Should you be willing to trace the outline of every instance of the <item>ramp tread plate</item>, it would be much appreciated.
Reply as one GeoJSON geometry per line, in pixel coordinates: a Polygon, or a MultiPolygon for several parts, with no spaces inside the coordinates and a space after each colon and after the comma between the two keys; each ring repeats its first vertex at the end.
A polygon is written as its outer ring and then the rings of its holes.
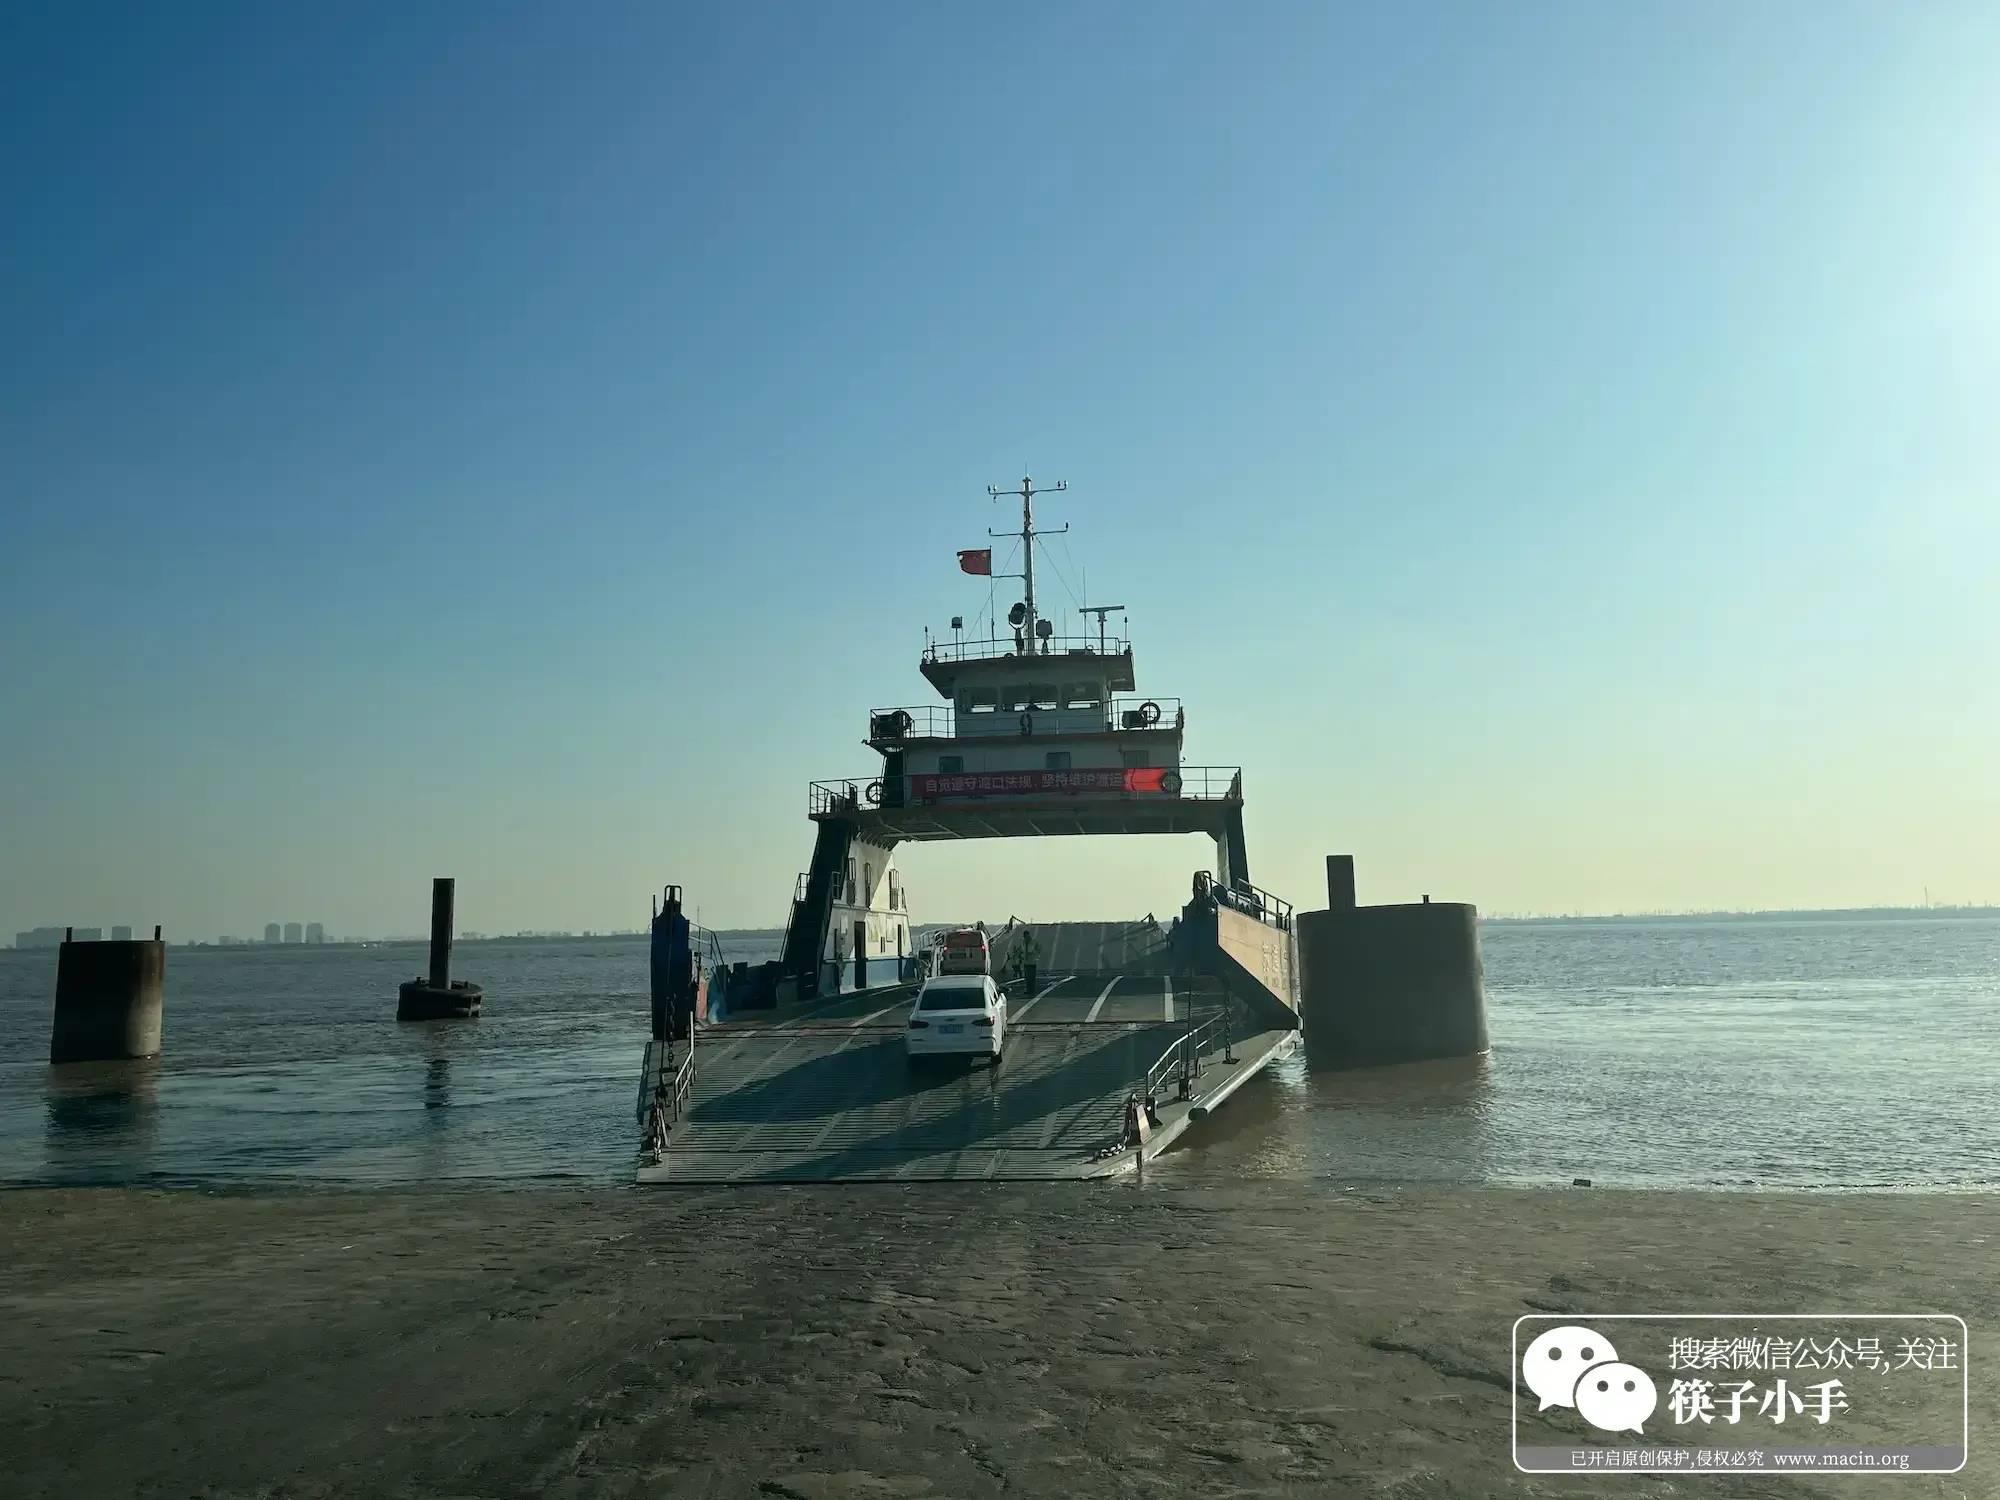
{"type": "Polygon", "coordinates": [[[912,1071],[900,1035],[799,1036],[755,1048],[731,1049],[705,1067],[699,1055],[689,1111],[675,1130],[666,1175],[672,1180],[785,1180],[1052,1177],[1078,1176],[1090,1153],[1116,1136],[1125,1095],[1171,1040],[1171,1030],[1158,1022],[1144,1027],[1053,1028],[1011,1036],[1002,1066],[942,1058],[912,1071]]]}

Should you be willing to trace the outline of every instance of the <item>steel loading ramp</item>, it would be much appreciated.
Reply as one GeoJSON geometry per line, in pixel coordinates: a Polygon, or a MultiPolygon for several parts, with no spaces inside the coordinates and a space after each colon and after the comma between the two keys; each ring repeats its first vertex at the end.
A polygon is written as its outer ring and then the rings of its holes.
{"type": "Polygon", "coordinates": [[[766,1014],[700,1027],[661,1147],[636,1172],[640,1184],[991,1180],[1071,1180],[1117,1174],[1136,1165],[1133,1151],[1119,1151],[1127,1099],[1154,1086],[1164,1056],[1184,1054],[1195,1038],[1204,1063],[1193,1090],[1168,1090],[1153,1135],[1137,1152],[1154,1155],[1297,1040],[1291,1028],[1255,1032],[1232,1019],[1241,1010],[1218,982],[1200,976],[1096,975],[1039,976],[1033,993],[1016,991],[1003,1065],[937,1059],[911,1069],[901,1039],[911,997],[907,987],[852,994],[780,1015],[766,1014]]]}
{"type": "Polygon", "coordinates": [[[1259,1028],[1295,1030],[1300,1026],[1297,952],[1289,904],[1242,881],[1227,889],[1203,874],[1197,877],[1194,893],[1169,939],[1177,968],[1205,974],[1220,982],[1259,1028]]]}
{"type": "Polygon", "coordinates": [[[1089,1175],[1094,1156],[1119,1135],[1125,1098],[1177,1032],[1157,1022],[1021,1025],[1010,1034],[1001,1067],[938,1058],[913,1071],[904,1051],[901,1026],[765,1029],[746,1037],[704,1037],[686,1110],[658,1167],[641,1169],[639,1181],[674,1183],[1073,1178],[1089,1175]]]}

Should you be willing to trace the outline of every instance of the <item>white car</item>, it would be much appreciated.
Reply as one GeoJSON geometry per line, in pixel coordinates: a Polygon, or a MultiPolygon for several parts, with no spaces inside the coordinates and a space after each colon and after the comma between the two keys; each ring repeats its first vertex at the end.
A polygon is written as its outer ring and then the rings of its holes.
{"type": "Polygon", "coordinates": [[[1007,1007],[1005,995],[989,975],[954,975],[936,977],[925,983],[911,1011],[905,1034],[907,1055],[911,1060],[940,1055],[984,1056],[998,1064],[1004,1051],[1007,1007]]]}

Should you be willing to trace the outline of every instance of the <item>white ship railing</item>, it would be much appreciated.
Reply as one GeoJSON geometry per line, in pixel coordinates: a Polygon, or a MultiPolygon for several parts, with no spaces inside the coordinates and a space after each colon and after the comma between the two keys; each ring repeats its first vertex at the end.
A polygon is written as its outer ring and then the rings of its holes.
{"type": "Polygon", "coordinates": [[[869,716],[869,742],[880,746],[915,740],[948,740],[964,736],[981,738],[1017,733],[1020,716],[1028,714],[1031,725],[1046,715],[1052,733],[1109,732],[1185,728],[1186,715],[1180,698],[1121,695],[1104,702],[1077,704],[1062,701],[1023,703],[962,715],[947,704],[925,704],[873,709],[869,716]]]}

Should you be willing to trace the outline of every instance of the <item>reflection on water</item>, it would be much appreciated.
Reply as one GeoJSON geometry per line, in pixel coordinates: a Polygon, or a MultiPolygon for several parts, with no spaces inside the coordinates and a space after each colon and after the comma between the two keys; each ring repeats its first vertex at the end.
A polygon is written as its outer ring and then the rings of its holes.
{"type": "Polygon", "coordinates": [[[1350,1180],[1489,1180],[1494,1168],[1490,1118],[1496,1103],[1491,1055],[1346,1071],[1316,1064],[1298,1051],[1237,1092],[1221,1110],[1199,1122],[1178,1144],[1173,1167],[1191,1181],[1247,1176],[1300,1178],[1330,1176],[1350,1180]]]}
{"type": "Polygon", "coordinates": [[[1604,1185],[1965,1189],[2000,1184],[2000,1124],[1965,1083],[2000,1063],[2000,920],[1943,919],[1574,924],[1487,928],[1483,932],[1493,1050],[1479,1059],[1347,1072],[1313,1070],[1295,1056],[1250,1083],[1161,1163],[1159,1178],[1218,1182],[1265,1176],[1334,1182],[1566,1183],[1580,1175],[1604,1185]]]}
{"type": "Polygon", "coordinates": [[[44,1067],[46,1119],[45,1144],[51,1176],[64,1181],[93,1181],[126,1163],[143,1164],[151,1158],[157,1132],[160,1062],[155,1058],[137,1060],[63,1064],[44,1067]]]}
{"type": "MultiPolygon", "coordinates": [[[[1297,1055],[1250,1082],[1159,1163],[1159,1179],[1188,1181],[1493,1182],[1738,1186],[1963,1187],[2000,1185],[2000,1128],[1976,1083],[2000,1068],[2000,919],[1636,923],[1488,927],[1482,933],[1494,1051],[1486,1058],[1349,1072],[1314,1071],[1297,1055]]],[[[0,1182],[628,1180],[634,1161],[633,1103],[648,1024],[646,941],[480,946],[476,970],[488,997],[479,1019],[396,1023],[396,984],[421,965],[422,947],[172,951],[162,1057],[144,1063],[45,1064],[54,954],[0,952],[0,1182]]]]}

